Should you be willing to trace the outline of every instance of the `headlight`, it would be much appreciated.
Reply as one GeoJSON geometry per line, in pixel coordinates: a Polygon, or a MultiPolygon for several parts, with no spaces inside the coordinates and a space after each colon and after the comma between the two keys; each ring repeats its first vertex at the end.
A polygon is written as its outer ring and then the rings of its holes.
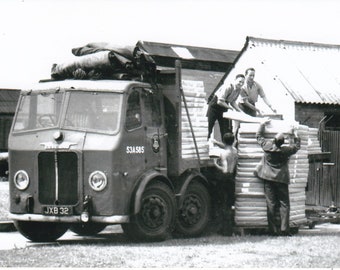
{"type": "Polygon", "coordinates": [[[16,173],[14,176],[14,183],[16,187],[20,190],[23,190],[27,188],[29,184],[29,178],[28,173],[23,170],[21,170],[17,172],[16,173]]]}
{"type": "Polygon", "coordinates": [[[104,189],[106,187],[107,183],[107,178],[105,174],[103,172],[99,171],[95,171],[91,173],[89,177],[89,183],[92,189],[96,191],[100,191],[104,189]]]}

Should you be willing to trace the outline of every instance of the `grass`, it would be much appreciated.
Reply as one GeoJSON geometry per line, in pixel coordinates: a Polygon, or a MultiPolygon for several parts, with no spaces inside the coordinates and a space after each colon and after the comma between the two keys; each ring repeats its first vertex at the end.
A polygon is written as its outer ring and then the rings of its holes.
{"type": "Polygon", "coordinates": [[[340,252],[338,245],[340,238],[340,229],[334,231],[310,230],[306,228],[297,235],[290,237],[270,237],[263,235],[253,235],[224,237],[214,234],[192,239],[172,239],[159,243],[134,243],[127,240],[123,234],[108,229],[115,226],[110,226],[96,238],[92,240],[82,238],[76,239],[68,237],[64,237],[56,243],[38,244],[21,249],[9,250],[3,250],[0,254],[0,267],[117,267],[121,268],[142,267],[169,267],[174,268],[187,267],[217,268],[221,267],[232,268],[248,268],[252,267],[269,268],[331,268],[340,267],[340,252]]]}
{"type": "Polygon", "coordinates": [[[9,183],[7,182],[0,182],[0,221],[6,221],[8,220],[9,208],[9,183]]]}
{"type": "MultiPolygon", "coordinates": [[[[212,268],[249,268],[253,267],[264,268],[340,268],[340,250],[338,246],[340,241],[340,225],[332,224],[326,224],[323,229],[318,229],[319,224],[312,230],[303,227],[298,234],[292,237],[270,237],[263,235],[253,235],[224,237],[211,233],[199,238],[187,239],[172,239],[159,243],[134,243],[130,241],[123,235],[119,226],[109,226],[95,238],[80,238],[69,232],[57,242],[44,244],[27,242],[26,247],[0,251],[0,267],[107,267],[127,268],[136,267],[156,267],[187,268],[191,267],[212,268]]],[[[8,182],[0,182],[0,222],[7,219],[9,205],[8,194],[8,182]]],[[[16,231],[11,234],[18,234],[16,231]]]]}

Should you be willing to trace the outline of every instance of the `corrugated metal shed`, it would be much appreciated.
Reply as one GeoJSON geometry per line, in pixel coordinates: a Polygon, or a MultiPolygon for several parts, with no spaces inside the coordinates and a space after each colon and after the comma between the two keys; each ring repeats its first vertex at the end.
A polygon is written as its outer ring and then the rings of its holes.
{"type": "Polygon", "coordinates": [[[175,59],[181,59],[183,68],[187,68],[207,70],[211,70],[220,71],[224,72],[229,69],[235,60],[239,53],[239,51],[229,50],[225,50],[209,48],[189,46],[184,45],[170,44],[160,43],[145,41],[139,41],[136,46],[140,47],[152,56],[157,64],[157,65],[169,67],[174,67],[175,59]]]}
{"type": "Polygon", "coordinates": [[[20,90],[16,89],[0,89],[0,114],[14,114],[16,107],[18,99],[20,92],[20,90]]]}
{"type": "MultiPolygon", "coordinates": [[[[8,151],[8,141],[7,141],[11,126],[13,117],[17,104],[20,92],[20,90],[16,89],[0,89],[0,152],[4,152],[8,151]]],[[[1,173],[1,169],[0,167],[0,171],[1,173]]]]}
{"type": "Polygon", "coordinates": [[[256,77],[265,89],[275,92],[272,96],[275,99],[282,97],[282,93],[288,93],[297,103],[334,104],[340,104],[340,45],[332,45],[306,42],[264,39],[252,37],[247,37],[244,47],[235,62],[235,68],[227,77],[233,73],[243,73],[247,67],[254,67],[256,70],[256,77]]]}

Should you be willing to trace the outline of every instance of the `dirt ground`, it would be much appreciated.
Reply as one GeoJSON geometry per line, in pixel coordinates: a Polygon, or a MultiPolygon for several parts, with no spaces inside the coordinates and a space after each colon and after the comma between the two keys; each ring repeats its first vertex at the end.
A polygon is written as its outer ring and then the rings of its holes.
{"type": "Polygon", "coordinates": [[[108,227],[96,237],[80,237],[69,231],[55,243],[33,243],[24,239],[19,233],[15,232],[0,235],[3,242],[9,234],[16,237],[15,248],[7,249],[1,247],[0,258],[0,267],[60,267],[143,268],[165,267],[170,268],[272,268],[340,268],[340,252],[339,248],[340,236],[340,225],[329,224],[319,224],[312,230],[307,227],[301,228],[299,233],[292,237],[270,237],[266,235],[256,235],[248,234],[244,236],[236,235],[228,237],[212,233],[196,238],[175,238],[157,243],[138,243],[128,240],[117,225],[108,227]]]}

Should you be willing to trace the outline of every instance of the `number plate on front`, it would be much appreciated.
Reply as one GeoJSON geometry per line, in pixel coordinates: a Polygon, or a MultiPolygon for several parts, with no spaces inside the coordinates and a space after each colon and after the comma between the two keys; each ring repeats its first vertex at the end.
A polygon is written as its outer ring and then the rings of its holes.
{"type": "Polygon", "coordinates": [[[43,214],[46,215],[53,215],[62,216],[71,215],[72,213],[72,208],[67,206],[44,206],[43,209],[43,214]]]}

